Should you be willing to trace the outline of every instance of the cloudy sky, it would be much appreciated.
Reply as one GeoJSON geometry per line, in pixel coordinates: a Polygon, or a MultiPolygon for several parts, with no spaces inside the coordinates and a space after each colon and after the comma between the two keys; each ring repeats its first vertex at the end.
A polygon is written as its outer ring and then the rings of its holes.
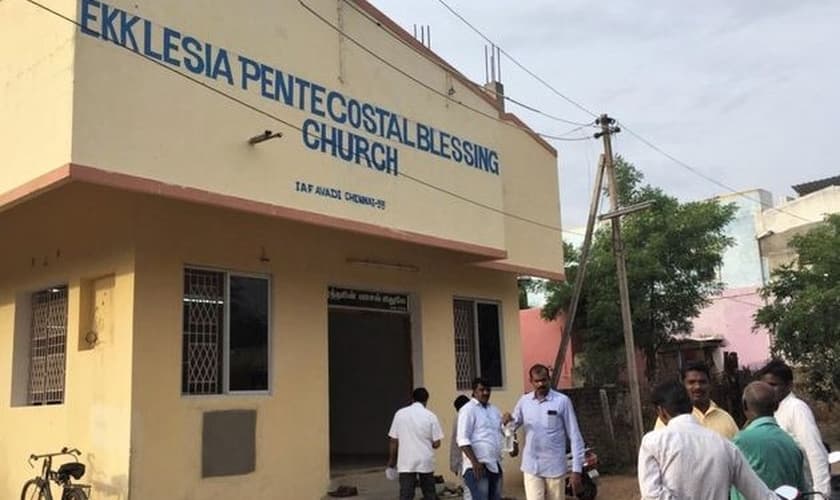
{"type": "MultiPolygon", "coordinates": [[[[595,113],[608,112],[644,138],[710,177],[737,190],[761,187],[779,196],[793,195],[790,185],[840,173],[840,164],[833,149],[840,129],[835,123],[840,113],[840,0],[712,0],[704,2],[678,2],[667,0],[593,2],[581,0],[445,0],[450,5],[516,59],[559,90],[595,113]]],[[[370,0],[411,33],[414,24],[431,26],[432,49],[476,82],[484,83],[484,41],[435,0],[370,0]]],[[[685,200],[712,196],[727,191],[683,168],[648,147],[624,131],[614,140],[615,151],[641,168],[648,181],[685,200]]],[[[593,172],[601,146],[593,141],[554,143],[560,152],[561,196],[564,228],[574,228],[584,224],[593,172]]],[[[505,59],[501,72],[507,95],[553,115],[585,122],[592,117],[559,97],[505,59]]],[[[508,104],[509,108],[542,133],[561,134],[574,128],[508,104]]]]}

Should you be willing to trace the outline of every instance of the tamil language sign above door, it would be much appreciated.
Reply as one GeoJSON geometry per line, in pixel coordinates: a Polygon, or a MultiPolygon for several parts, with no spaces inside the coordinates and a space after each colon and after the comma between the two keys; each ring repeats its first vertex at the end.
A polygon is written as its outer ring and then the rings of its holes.
{"type": "Polygon", "coordinates": [[[380,310],[394,312],[408,312],[408,296],[404,294],[398,294],[375,291],[361,290],[333,287],[329,287],[328,292],[328,305],[333,306],[380,310]]]}

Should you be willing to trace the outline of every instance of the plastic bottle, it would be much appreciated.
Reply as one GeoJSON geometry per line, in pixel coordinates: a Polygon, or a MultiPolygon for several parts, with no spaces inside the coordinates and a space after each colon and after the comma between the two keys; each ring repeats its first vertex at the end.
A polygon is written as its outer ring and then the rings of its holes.
{"type": "Polygon", "coordinates": [[[512,421],[502,426],[503,436],[503,451],[509,453],[514,450],[515,436],[515,423],[512,421]]]}

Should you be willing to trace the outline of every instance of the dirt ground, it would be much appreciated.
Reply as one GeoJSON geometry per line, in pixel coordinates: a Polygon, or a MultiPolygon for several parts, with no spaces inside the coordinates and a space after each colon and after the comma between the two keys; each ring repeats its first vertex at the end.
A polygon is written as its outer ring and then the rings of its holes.
{"type": "MultiPolygon", "coordinates": [[[[342,478],[335,484],[349,484],[358,486],[360,495],[352,498],[358,500],[393,500],[396,495],[397,485],[393,482],[385,480],[382,471],[378,470],[342,478]]],[[[598,499],[609,500],[639,500],[640,496],[635,471],[631,469],[623,472],[602,475],[598,484],[598,499]]],[[[524,500],[525,497],[521,482],[512,477],[510,482],[505,485],[505,497],[517,500],[524,500]]],[[[840,474],[840,464],[836,464],[833,468],[833,474],[840,474]]],[[[330,500],[326,495],[323,499],[330,500]]]]}
{"type": "MultiPolygon", "coordinates": [[[[397,483],[385,480],[383,472],[379,470],[372,470],[337,478],[333,488],[340,484],[351,485],[358,487],[359,495],[351,498],[355,500],[393,500],[397,495],[397,483]]],[[[639,496],[636,477],[632,470],[621,474],[613,474],[601,476],[598,483],[598,499],[611,500],[639,500],[639,496]]],[[[520,477],[511,477],[510,481],[506,481],[504,494],[506,498],[521,500],[525,498],[520,477]]],[[[332,500],[327,495],[323,500],[332,500]]],[[[418,491],[417,499],[421,498],[418,491]]]]}
{"type": "Polygon", "coordinates": [[[640,496],[638,488],[637,476],[632,472],[626,472],[621,474],[614,474],[602,476],[601,480],[599,483],[598,498],[606,500],[639,500],[640,496]]]}
{"type": "MultiPolygon", "coordinates": [[[[603,475],[599,478],[598,485],[598,494],[596,498],[606,500],[639,500],[640,496],[635,471],[628,471],[616,474],[603,475]]],[[[518,500],[524,500],[525,496],[520,481],[519,484],[506,485],[505,490],[505,497],[518,500]]]]}
{"type": "MultiPolygon", "coordinates": [[[[598,499],[609,500],[639,500],[640,496],[638,488],[637,478],[633,469],[628,471],[600,476],[598,483],[598,499]]],[[[524,500],[525,496],[520,481],[519,484],[506,485],[504,494],[508,498],[519,500],[524,500]]]]}

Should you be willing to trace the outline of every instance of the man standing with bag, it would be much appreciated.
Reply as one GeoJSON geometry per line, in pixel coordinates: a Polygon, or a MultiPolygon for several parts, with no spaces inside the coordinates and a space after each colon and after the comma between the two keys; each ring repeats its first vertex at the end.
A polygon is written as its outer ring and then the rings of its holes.
{"type": "Polygon", "coordinates": [[[521,470],[524,474],[524,486],[527,500],[562,500],[565,496],[565,480],[568,474],[566,459],[566,439],[570,440],[572,451],[572,472],[568,477],[575,495],[582,490],[582,470],[584,451],[584,444],[571,400],[561,393],[551,389],[550,384],[549,370],[545,365],[535,364],[529,371],[529,378],[534,390],[522,396],[515,407],[512,415],[506,413],[503,418],[504,423],[513,422],[516,429],[524,427],[526,440],[523,454],[521,470]]]}
{"type": "Polygon", "coordinates": [[[425,408],[429,398],[429,392],[423,387],[414,390],[412,395],[413,403],[397,411],[388,434],[390,439],[388,468],[396,467],[399,474],[400,500],[413,500],[415,496],[415,487],[418,477],[424,500],[436,500],[434,473],[434,450],[440,446],[443,434],[437,415],[425,408]]]}

